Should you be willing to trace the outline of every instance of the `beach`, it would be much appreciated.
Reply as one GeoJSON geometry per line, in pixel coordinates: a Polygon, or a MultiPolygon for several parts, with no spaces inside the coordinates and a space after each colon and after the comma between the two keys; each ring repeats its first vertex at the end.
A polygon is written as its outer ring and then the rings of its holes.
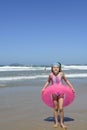
{"type": "MultiPolygon", "coordinates": [[[[53,127],[54,123],[53,110],[54,109],[50,108],[43,103],[41,97],[41,89],[42,89],[47,78],[44,75],[50,73],[47,71],[45,72],[44,70],[40,71],[40,72],[36,70],[31,73],[31,75],[34,75],[34,78],[29,79],[25,80],[24,79],[20,80],[15,76],[17,80],[13,80],[13,78],[9,78],[9,75],[13,75],[14,73],[14,71],[12,70],[13,71],[9,71],[1,72],[0,74],[1,78],[0,83],[1,84],[3,85],[0,85],[0,130],[54,130],[54,129],[58,130],[62,130],[64,129],[59,126],[60,127],[56,128],[53,127]],[[40,75],[44,74],[43,76],[43,78],[37,77],[39,78],[35,78],[35,76],[40,74],[40,75]],[[6,73],[8,77],[5,77],[3,78],[2,75],[4,75],[6,76],[6,73]],[[2,83],[2,78],[3,80],[3,82],[2,83]]],[[[87,129],[87,100],[86,102],[87,96],[87,78],[85,77],[80,78],[82,77],[74,78],[76,77],[72,78],[69,78],[69,79],[73,85],[76,91],[76,96],[74,101],[69,106],[64,108],[64,113],[65,111],[64,118],[64,122],[67,127],[68,130],[83,130],[87,129]]],[[[16,71],[15,73],[18,73],[15,75],[19,76],[19,73],[23,75],[24,74],[28,72],[23,70],[23,74],[21,71],[16,71]]],[[[72,74],[72,69],[70,72],[70,70],[66,72],[68,73],[72,74]]],[[[84,71],[81,70],[83,74],[84,71]]]]}
{"type": "MultiPolygon", "coordinates": [[[[46,130],[60,129],[64,129],[59,126],[58,128],[53,128],[54,120],[53,113],[53,109],[52,109],[48,107],[42,102],[41,97],[41,88],[43,87],[37,86],[39,87],[31,86],[23,86],[21,87],[12,87],[0,88],[0,128],[2,130],[42,130],[46,130]]],[[[64,108],[65,113],[64,120],[65,124],[67,125],[69,130],[83,130],[87,129],[87,102],[84,101],[87,99],[87,93],[86,95],[87,89],[87,84],[85,84],[85,86],[80,85],[82,86],[77,85],[76,90],[76,97],[73,103],[69,106],[64,108]]]]}

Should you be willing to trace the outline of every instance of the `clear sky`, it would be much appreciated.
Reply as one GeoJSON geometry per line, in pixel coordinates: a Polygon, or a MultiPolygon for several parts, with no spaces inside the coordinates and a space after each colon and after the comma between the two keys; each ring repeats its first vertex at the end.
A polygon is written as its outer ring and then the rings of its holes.
{"type": "Polygon", "coordinates": [[[13,63],[30,64],[50,64],[54,62],[59,61],[63,64],[87,64],[87,1],[85,0],[0,0],[0,64],[9,64],[13,63]]]}

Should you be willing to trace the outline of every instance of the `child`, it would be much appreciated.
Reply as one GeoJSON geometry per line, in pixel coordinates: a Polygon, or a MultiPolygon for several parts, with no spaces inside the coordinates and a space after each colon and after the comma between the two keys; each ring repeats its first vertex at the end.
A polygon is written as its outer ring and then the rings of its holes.
{"type": "MultiPolygon", "coordinates": [[[[71,87],[72,91],[75,92],[74,88],[73,87],[69,81],[65,76],[61,69],[61,63],[57,62],[58,63],[54,63],[52,66],[51,71],[52,71],[49,76],[49,77],[42,90],[42,93],[44,91],[46,87],[48,87],[50,83],[55,84],[55,83],[59,84],[63,82],[61,81],[64,80],[66,84],[70,87],[71,87]]],[[[56,95],[58,94],[52,94],[53,101],[54,105],[54,114],[55,122],[54,127],[58,127],[58,110],[59,108],[60,118],[60,126],[63,128],[67,128],[64,124],[64,120],[63,122],[64,118],[64,112],[63,108],[64,98],[64,94],[56,95]]]]}

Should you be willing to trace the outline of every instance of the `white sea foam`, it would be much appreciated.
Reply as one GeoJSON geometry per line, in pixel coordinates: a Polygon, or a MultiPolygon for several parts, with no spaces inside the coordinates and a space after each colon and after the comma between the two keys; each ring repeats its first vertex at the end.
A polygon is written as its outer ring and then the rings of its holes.
{"type": "MultiPolygon", "coordinates": [[[[24,80],[31,79],[35,79],[48,78],[48,75],[37,75],[33,76],[22,76],[8,77],[0,77],[0,81],[8,81],[17,80],[15,81],[20,80],[24,80]]],[[[71,78],[86,78],[87,77],[87,73],[82,73],[84,74],[80,73],[82,74],[66,74],[66,77],[71,78]]]]}
{"type": "Polygon", "coordinates": [[[45,70],[45,67],[33,67],[21,66],[15,67],[17,66],[2,66],[4,67],[0,67],[0,71],[26,71],[33,70],[31,71],[38,70],[45,70]]]}
{"type": "Polygon", "coordinates": [[[76,70],[74,69],[81,70],[87,70],[87,66],[85,65],[69,65],[71,66],[67,65],[69,66],[64,65],[62,66],[63,70],[73,70],[71,69],[76,70]]]}
{"type": "Polygon", "coordinates": [[[4,81],[17,80],[21,80],[32,79],[43,78],[47,78],[49,76],[47,75],[36,75],[34,76],[22,76],[10,77],[0,77],[0,81],[4,81]]]}
{"type": "MultiPolygon", "coordinates": [[[[50,67],[35,67],[29,66],[31,67],[27,66],[2,66],[4,67],[0,67],[0,71],[29,71],[33,70],[31,71],[42,70],[49,70],[52,68],[50,67]]],[[[69,65],[65,66],[67,65],[62,65],[62,69],[65,70],[73,70],[77,69],[78,70],[87,70],[87,65],[69,65]]]]}
{"type": "Polygon", "coordinates": [[[78,74],[66,74],[66,77],[71,78],[83,78],[87,77],[87,73],[80,73],[78,74]]]}

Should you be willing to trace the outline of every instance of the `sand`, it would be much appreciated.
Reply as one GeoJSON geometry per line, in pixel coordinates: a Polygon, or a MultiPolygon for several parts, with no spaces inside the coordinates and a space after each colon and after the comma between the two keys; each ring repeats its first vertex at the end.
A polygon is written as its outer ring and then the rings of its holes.
{"type": "MultiPolygon", "coordinates": [[[[54,124],[53,109],[52,109],[48,107],[42,102],[41,97],[41,87],[26,87],[22,86],[24,87],[14,87],[0,88],[0,130],[51,130],[55,129],[58,130],[62,130],[64,129],[59,126],[58,128],[54,128],[53,125],[54,124]]],[[[83,85],[80,85],[82,86],[77,85],[76,90],[76,98],[74,102],[69,106],[64,108],[65,115],[64,118],[65,126],[66,124],[68,128],[66,129],[71,130],[86,130],[87,128],[87,93],[87,84],[83,85]]]]}

